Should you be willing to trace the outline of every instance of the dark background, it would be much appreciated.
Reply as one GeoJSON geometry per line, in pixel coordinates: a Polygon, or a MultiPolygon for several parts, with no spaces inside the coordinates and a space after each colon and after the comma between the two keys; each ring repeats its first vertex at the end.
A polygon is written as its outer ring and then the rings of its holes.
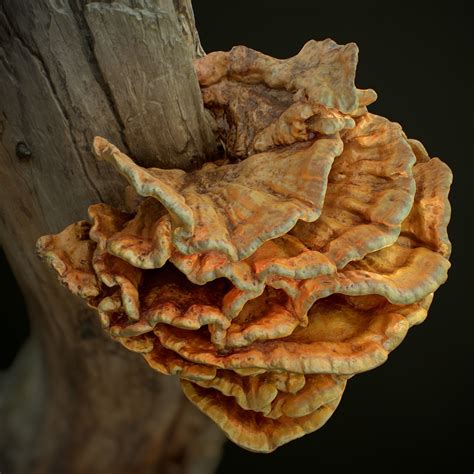
{"type": "MultiPolygon", "coordinates": [[[[413,328],[403,343],[383,366],[350,380],[340,406],[326,425],[318,431],[280,448],[271,455],[252,454],[228,442],[218,474],[248,471],[282,472],[297,471],[331,472],[343,468],[344,472],[385,472],[395,470],[429,472],[440,468],[450,472],[473,472],[473,344],[474,330],[472,260],[473,228],[472,196],[473,178],[473,77],[471,69],[474,58],[472,13],[467,10],[468,2],[445,2],[441,5],[426,2],[331,2],[327,5],[314,0],[258,1],[214,1],[194,0],[193,5],[202,43],[205,51],[224,50],[242,44],[280,58],[292,56],[310,39],[332,38],[339,43],[356,42],[360,50],[357,86],[376,89],[379,98],[369,111],[401,123],[408,136],[422,141],[431,156],[438,156],[450,166],[454,174],[454,184],[450,195],[453,211],[449,232],[453,244],[452,265],[448,282],[437,291],[428,319],[421,326],[413,328]]],[[[7,368],[28,330],[22,298],[2,254],[0,260],[3,292],[13,304],[2,315],[2,356],[0,368],[7,368]]]]}

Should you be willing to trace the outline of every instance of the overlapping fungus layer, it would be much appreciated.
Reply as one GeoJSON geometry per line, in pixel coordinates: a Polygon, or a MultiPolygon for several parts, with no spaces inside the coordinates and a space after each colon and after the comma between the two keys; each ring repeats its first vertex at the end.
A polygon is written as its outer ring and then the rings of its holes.
{"type": "Polygon", "coordinates": [[[367,106],[376,99],[375,91],[356,89],[354,82],[358,51],[355,44],[340,46],[330,40],[308,42],[295,57],[281,61],[242,46],[208,55],[195,62],[204,102],[213,117],[216,133],[225,147],[223,159],[192,172],[141,167],[105,139],[97,137],[94,142],[96,156],[111,163],[129,182],[136,195],[134,208],[125,212],[103,203],[89,207],[89,221],[74,223],[58,234],[39,238],[38,249],[71,292],[83,298],[98,312],[103,329],[126,348],[141,354],[153,370],[180,376],[185,395],[220,426],[231,440],[252,451],[268,452],[323,425],[337,407],[349,377],[382,364],[412,326],[424,321],[435,290],[447,279],[450,245],[446,230],[450,215],[448,196],[451,179],[450,169],[437,158],[430,158],[421,143],[407,138],[399,125],[367,111],[367,106]]]}

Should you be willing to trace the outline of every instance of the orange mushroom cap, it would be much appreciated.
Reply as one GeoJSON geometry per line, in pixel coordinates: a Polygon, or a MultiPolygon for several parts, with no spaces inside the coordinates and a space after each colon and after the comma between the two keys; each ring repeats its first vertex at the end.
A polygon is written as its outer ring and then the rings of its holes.
{"type": "Polygon", "coordinates": [[[95,155],[108,161],[129,180],[124,212],[103,203],[89,207],[90,223],[81,220],[57,234],[39,238],[37,252],[54,268],[61,282],[98,312],[101,325],[115,341],[144,358],[150,368],[162,374],[179,376],[186,396],[221,427],[229,438],[249,451],[268,452],[323,425],[337,407],[349,377],[382,364],[403,339],[409,328],[425,319],[435,291],[447,278],[451,245],[446,231],[451,212],[448,197],[452,176],[448,167],[435,157],[431,159],[421,143],[407,138],[399,125],[367,112],[366,106],[376,99],[374,91],[356,89],[354,82],[358,50],[354,44],[339,46],[331,40],[308,42],[296,56],[282,61],[244,47],[210,54],[195,62],[205,106],[209,109],[226,154],[223,159],[191,172],[141,167],[103,138],[94,139],[95,155]]]}

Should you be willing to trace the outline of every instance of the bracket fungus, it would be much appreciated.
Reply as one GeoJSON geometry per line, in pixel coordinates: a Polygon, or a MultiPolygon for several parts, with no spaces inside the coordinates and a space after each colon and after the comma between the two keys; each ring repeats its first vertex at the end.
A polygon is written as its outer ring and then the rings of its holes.
{"type": "Polygon", "coordinates": [[[39,238],[37,250],[58,274],[60,281],[97,311],[104,330],[127,349],[141,354],[152,369],[164,374],[179,375],[185,395],[221,427],[231,440],[249,450],[266,453],[323,425],[337,407],[349,377],[382,364],[414,325],[424,321],[435,291],[448,277],[450,247],[447,230],[450,214],[448,195],[452,177],[449,168],[437,158],[431,158],[420,142],[407,138],[399,125],[366,110],[376,98],[375,91],[356,89],[354,82],[358,50],[355,44],[340,46],[330,40],[308,42],[295,57],[281,61],[242,46],[198,58],[195,65],[205,104],[214,120],[215,130],[223,145],[223,158],[192,172],[141,167],[104,138],[94,138],[95,155],[109,162],[127,179],[135,194],[123,211],[102,203],[89,207],[90,221],[75,222],[58,234],[39,238]]]}

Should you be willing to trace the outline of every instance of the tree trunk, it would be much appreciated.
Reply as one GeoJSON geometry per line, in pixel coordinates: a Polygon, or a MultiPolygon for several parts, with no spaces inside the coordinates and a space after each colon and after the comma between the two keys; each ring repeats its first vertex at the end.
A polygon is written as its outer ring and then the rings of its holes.
{"type": "MultiPolygon", "coordinates": [[[[189,0],[130,0],[91,2],[76,0],[0,0],[0,241],[23,292],[29,312],[32,335],[9,372],[2,376],[0,391],[0,471],[11,474],[55,473],[212,473],[220,453],[222,438],[215,427],[184,399],[175,377],[162,376],[151,370],[139,355],[130,353],[102,334],[95,315],[57,283],[54,274],[35,256],[35,241],[43,234],[56,233],[73,221],[84,219],[88,205],[101,201],[118,206],[123,200],[124,180],[92,156],[91,145],[94,135],[104,136],[145,166],[191,168],[214,155],[216,145],[206,118],[191,60],[201,51],[189,0]]],[[[3,308],[8,307],[8,295],[4,295],[3,308]]]]}

